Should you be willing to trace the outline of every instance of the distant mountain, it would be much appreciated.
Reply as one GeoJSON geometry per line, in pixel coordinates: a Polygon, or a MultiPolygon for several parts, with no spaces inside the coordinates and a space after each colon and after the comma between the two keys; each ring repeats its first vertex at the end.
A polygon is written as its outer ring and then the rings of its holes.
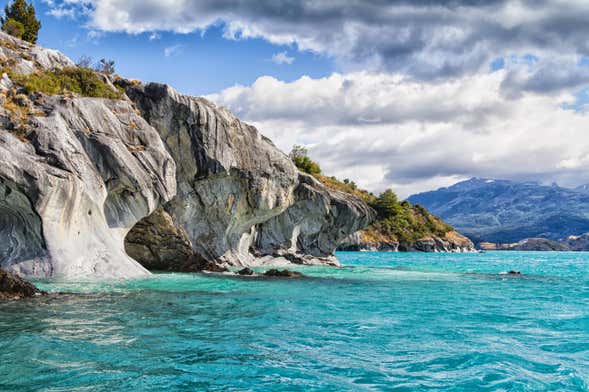
{"type": "Polygon", "coordinates": [[[518,182],[503,180],[473,178],[448,187],[411,196],[408,200],[413,204],[420,204],[453,226],[462,233],[470,237],[474,242],[513,243],[526,238],[538,237],[559,240],[569,236],[589,232],[589,190],[582,187],[574,190],[560,187],[556,185],[548,186],[532,182],[518,182]]]}
{"type": "Polygon", "coordinates": [[[585,184],[580,186],[579,186],[574,189],[576,191],[582,193],[589,194],[589,184],[585,184]]]}

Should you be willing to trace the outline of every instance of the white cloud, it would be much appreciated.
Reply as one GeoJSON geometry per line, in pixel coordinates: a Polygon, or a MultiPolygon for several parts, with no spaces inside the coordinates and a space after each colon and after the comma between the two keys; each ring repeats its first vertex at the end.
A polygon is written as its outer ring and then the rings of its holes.
{"type": "Polygon", "coordinates": [[[288,56],[286,51],[285,51],[274,54],[273,57],[272,55],[271,61],[278,65],[285,64],[291,64],[295,61],[294,57],[290,57],[288,56]]]}
{"type": "Polygon", "coordinates": [[[318,80],[306,77],[287,83],[268,76],[262,77],[250,86],[235,86],[209,98],[229,108],[258,127],[286,152],[295,144],[311,145],[310,152],[327,174],[350,179],[377,192],[391,185],[401,196],[449,184],[471,176],[556,181],[568,186],[589,182],[589,135],[586,131],[587,116],[582,113],[563,109],[559,106],[573,98],[565,94],[549,95],[532,91],[520,94],[517,98],[506,97],[501,87],[510,74],[508,69],[488,74],[472,75],[445,81],[417,81],[404,75],[366,72],[333,75],[318,80]]]}
{"type": "Polygon", "coordinates": [[[179,44],[178,44],[176,45],[175,45],[164,48],[164,53],[165,57],[169,57],[174,56],[180,54],[183,48],[183,45],[179,44]]]}

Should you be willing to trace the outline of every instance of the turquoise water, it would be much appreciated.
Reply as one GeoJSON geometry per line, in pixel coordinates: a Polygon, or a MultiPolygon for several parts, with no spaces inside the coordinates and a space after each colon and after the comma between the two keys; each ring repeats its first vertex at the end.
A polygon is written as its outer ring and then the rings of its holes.
{"type": "Polygon", "coordinates": [[[454,391],[491,390],[518,391],[587,391],[589,386],[589,253],[488,253],[482,254],[433,254],[339,253],[344,268],[312,267],[299,268],[309,279],[289,280],[181,274],[162,274],[143,280],[101,284],[42,282],[43,290],[69,292],[40,299],[0,304],[0,391],[195,391],[200,390],[313,391],[447,390],[454,391]],[[518,269],[523,276],[505,276],[498,273],[518,269]]]}

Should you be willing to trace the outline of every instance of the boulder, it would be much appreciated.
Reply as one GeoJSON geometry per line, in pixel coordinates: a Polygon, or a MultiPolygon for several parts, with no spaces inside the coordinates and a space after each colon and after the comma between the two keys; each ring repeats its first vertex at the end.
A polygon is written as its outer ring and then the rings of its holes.
{"type": "Polygon", "coordinates": [[[291,278],[300,278],[304,277],[304,275],[298,272],[294,271],[286,270],[270,269],[264,273],[264,276],[272,277],[291,278]]]}
{"type": "Polygon", "coordinates": [[[0,299],[18,299],[40,295],[45,293],[39,290],[35,286],[16,275],[0,269],[0,299]]]}
{"type": "Polygon", "coordinates": [[[238,271],[238,274],[241,275],[249,276],[254,275],[254,271],[251,269],[247,267],[244,268],[238,271]]]}

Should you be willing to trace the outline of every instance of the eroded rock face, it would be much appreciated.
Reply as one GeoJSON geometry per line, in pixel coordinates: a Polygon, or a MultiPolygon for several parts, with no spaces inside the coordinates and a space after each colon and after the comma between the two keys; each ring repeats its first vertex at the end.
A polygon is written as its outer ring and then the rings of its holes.
{"type": "Polygon", "coordinates": [[[174,221],[187,235],[196,254],[207,260],[229,265],[247,265],[254,259],[249,250],[255,234],[255,226],[285,211],[293,202],[293,190],[297,184],[298,172],[288,157],[279,150],[253,127],[243,123],[224,109],[217,107],[205,99],[183,96],[168,86],[159,84],[150,84],[135,86],[127,86],[127,94],[136,104],[146,120],[157,129],[168,150],[177,162],[177,196],[164,207],[174,221]]]}
{"type": "Polygon", "coordinates": [[[375,217],[374,211],[363,202],[352,195],[328,189],[311,176],[300,172],[299,177],[299,184],[294,192],[295,198],[295,203],[283,213],[258,226],[255,248],[260,256],[282,257],[295,264],[328,264],[339,265],[338,261],[333,254],[337,247],[346,237],[370,224],[375,217]]]}
{"type": "Polygon", "coordinates": [[[137,221],[148,215],[161,204],[171,199],[175,193],[175,163],[165,149],[157,132],[135,113],[129,102],[103,99],[50,97],[39,96],[28,121],[30,129],[24,141],[16,137],[10,129],[0,127],[0,267],[24,276],[79,278],[123,278],[147,275],[148,271],[124,252],[124,237],[137,221]]]}

